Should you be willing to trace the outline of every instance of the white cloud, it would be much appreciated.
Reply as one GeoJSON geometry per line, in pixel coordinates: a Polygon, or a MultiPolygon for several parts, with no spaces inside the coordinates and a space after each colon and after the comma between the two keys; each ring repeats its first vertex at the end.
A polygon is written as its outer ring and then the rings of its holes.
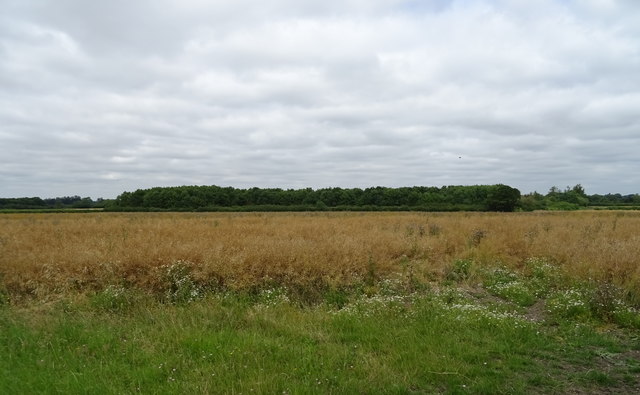
{"type": "Polygon", "coordinates": [[[72,194],[113,197],[123,191],[160,185],[207,184],[295,187],[508,183],[526,192],[582,183],[589,193],[638,193],[640,162],[633,149],[640,145],[640,73],[640,7],[636,1],[555,1],[487,0],[433,1],[368,0],[294,2],[290,0],[268,2],[152,1],[87,2],[76,0],[51,2],[7,0],[0,24],[0,196],[38,195],[43,197],[72,194]]]}

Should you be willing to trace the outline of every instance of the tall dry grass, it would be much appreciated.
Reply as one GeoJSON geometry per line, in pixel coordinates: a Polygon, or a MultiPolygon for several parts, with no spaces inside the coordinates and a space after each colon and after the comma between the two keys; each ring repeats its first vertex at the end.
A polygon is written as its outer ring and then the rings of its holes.
{"type": "Polygon", "coordinates": [[[202,284],[232,288],[245,288],[265,283],[345,285],[361,280],[410,275],[421,281],[439,281],[455,259],[472,259],[480,266],[508,265],[517,269],[528,257],[545,257],[572,276],[611,281],[638,295],[640,291],[640,212],[583,212],[564,213],[259,213],[147,213],[35,214],[0,215],[0,287],[11,295],[44,298],[65,292],[101,289],[113,283],[153,290],[160,287],[162,266],[181,260],[193,263],[193,277],[202,284]]]}

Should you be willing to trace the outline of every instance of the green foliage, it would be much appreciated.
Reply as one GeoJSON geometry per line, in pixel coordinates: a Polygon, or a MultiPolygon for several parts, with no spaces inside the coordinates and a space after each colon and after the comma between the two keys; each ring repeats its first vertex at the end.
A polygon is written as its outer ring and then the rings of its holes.
{"type": "Polygon", "coordinates": [[[615,310],[612,315],[612,321],[618,325],[622,327],[627,328],[640,329],[640,310],[629,307],[624,308],[620,308],[615,310]]]}
{"type": "Polygon", "coordinates": [[[445,276],[446,279],[450,281],[456,281],[456,282],[465,280],[469,278],[471,274],[471,270],[473,265],[473,261],[469,259],[456,259],[450,267],[445,276]]]}
{"type": "Polygon", "coordinates": [[[552,187],[549,192],[545,197],[545,207],[550,210],[561,210],[565,211],[572,210],[576,210],[582,207],[586,207],[589,203],[589,199],[583,188],[579,183],[572,188],[567,186],[565,190],[563,191],[556,187],[552,187]]]}
{"type": "Polygon", "coordinates": [[[0,212],[12,212],[9,210],[37,210],[99,208],[109,211],[326,211],[480,211],[549,210],[575,210],[587,206],[609,208],[637,209],[640,204],[640,194],[625,194],[587,195],[581,184],[561,190],[554,185],[545,196],[535,192],[521,196],[517,189],[502,184],[488,185],[430,187],[421,186],[392,188],[378,186],[364,189],[354,188],[324,188],[315,190],[310,188],[299,189],[261,188],[239,189],[231,187],[201,186],[160,187],[124,192],[113,200],[99,198],[95,201],[88,197],[70,196],[42,199],[38,197],[10,198],[0,198],[0,212]]]}
{"type": "Polygon", "coordinates": [[[529,288],[527,284],[521,281],[515,281],[510,283],[500,284],[495,284],[486,288],[489,290],[495,295],[503,298],[521,306],[532,306],[536,301],[535,293],[529,288]]]}
{"type": "Polygon", "coordinates": [[[91,208],[95,205],[91,198],[87,197],[84,198],[79,200],[75,202],[70,206],[73,208],[91,208]]]}
{"type": "Polygon", "coordinates": [[[163,265],[161,268],[166,285],[166,289],[164,295],[164,300],[170,303],[179,304],[191,302],[203,296],[203,289],[194,280],[191,275],[193,264],[189,261],[179,260],[170,265],[163,265]]]}
{"type": "Polygon", "coordinates": [[[29,198],[25,197],[23,198],[0,198],[0,209],[40,209],[48,207],[47,203],[38,197],[33,197],[29,198]]]}
{"type": "Polygon", "coordinates": [[[369,257],[366,272],[364,278],[364,282],[366,286],[373,287],[379,280],[379,279],[376,261],[371,257],[369,257]]]}
{"type": "Polygon", "coordinates": [[[562,286],[565,280],[557,265],[552,264],[543,258],[535,257],[525,260],[525,268],[529,270],[528,286],[534,293],[536,297],[541,298],[547,297],[551,291],[562,286]]]}
{"type": "MultiPolygon", "coordinates": [[[[485,305],[459,290],[447,288],[435,293],[362,296],[312,309],[295,307],[285,298],[285,289],[264,289],[255,303],[247,303],[241,295],[226,293],[179,306],[155,303],[133,304],[114,319],[111,310],[96,305],[64,309],[0,309],[0,393],[438,393],[632,393],[639,383],[639,365],[634,359],[635,333],[600,331],[591,326],[565,321],[556,326],[531,320],[504,305],[485,305]]],[[[114,286],[108,298],[119,298],[120,291],[114,286]]],[[[497,277],[510,278],[510,274],[502,273],[497,277]]]]}
{"type": "Polygon", "coordinates": [[[570,211],[577,210],[581,207],[580,206],[576,204],[567,202],[565,201],[555,201],[548,203],[548,204],[546,208],[549,210],[556,211],[570,211]]]}
{"type": "Polygon", "coordinates": [[[8,305],[10,301],[9,297],[7,293],[4,289],[0,287],[0,307],[8,305]]]}
{"type": "Polygon", "coordinates": [[[545,197],[537,192],[532,193],[528,194],[522,196],[519,203],[520,208],[524,211],[542,210],[546,208],[546,204],[545,197]]]}
{"type": "MultiPolygon", "coordinates": [[[[115,393],[230,393],[333,393],[384,392],[466,393],[629,392],[640,384],[640,368],[637,362],[629,363],[640,327],[640,313],[623,302],[623,292],[608,282],[571,283],[557,267],[544,258],[529,258],[517,269],[501,267],[483,271],[470,259],[453,260],[446,279],[455,286],[437,285],[434,289],[406,284],[414,262],[405,257],[400,260],[404,272],[393,278],[383,278],[373,259],[351,286],[328,285],[321,277],[304,284],[287,283],[285,279],[266,278],[264,283],[246,291],[203,288],[196,279],[192,262],[180,261],[159,268],[162,284],[163,303],[136,293],[134,289],[112,285],[90,297],[88,302],[64,300],[48,308],[28,309],[5,306],[0,311],[0,393],[82,392],[115,393]],[[477,278],[483,280],[484,290],[467,280],[477,278]],[[582,373],[585,365],[593,366],[593,374],[582,373]],[[600,331],[603,323],[613,330],[600,331]],[[499,298],[488,297],[485,290],[499,298]]],[[[412,237],[419,237],[419,227],[412,227],[412,237]]]]}
{"type": "Polygon", "coordinates": [[[94,202],[90,197],[81,198],[80,196],[66,196],[64,197],[60,197],[43,199],[38,197],[8,198],[0,198],[0,210],[45,210],[58,209],[101,208],[105,206],[109,201],[101,198],[94,202]]]}
{"type": "Polygon", "coordinates": [[[517,273],[504,267],[498,267],[485,271],[485,285],[501,284],[505,284],[516,281],[520,278],[517,273]]]}
{"type": "Polygon", "coordinates": [[[520,208],[525,211],[542,210],[555,210],[564,211],[577,210],[585,207],[589,207],[617,209],[637,209],[640,202],[640,194],[635,194],[623,195],[619,194],[593,195],[587,195],[583,186],[578,184],[573,187],[568,186],[563,190],[555,186],[551,187],[547,195],[542,195],[536,192],[528,194],[522,196],[519,203],[520,208]]]}
{"type": "Polygon", "coordinates": [[[546,305],[549,312],[556,320],[561,321],[569,319],[587,319],[591,317],[591,312],[589,298],[587,294],[583,290],[575,288],[571,288],[557,292],[548,299],[546,305]]]}
{"type": "Polygon", "coordinates": [[[588,295],[592,314],[596,317],[605,321],[612,321],[616,311],[626,308],[622,299],[623,293],[621,289],[610,282],[604,281],[598,281],[591,285],[588,290],[588,295]]]}
{"type": "Polygon", "coordinates": [[[494,295],[522,306],[531,306],[536,302],[537,298],[535,292],[530,286],[527,281],[515,272],[505,268],[496,268],[485,273],[485,278],[484,285],[487,290],[494,295]]]}
{"type": "Polygon", "coordinates": [[[587,196],[590,206],[594,206],[627,207],[636,207],[640,205],[640,194],[636,193],[637,194],[622,195],[618,193],[613,194],[609,193],[604,195],[595,194],[593,195],[587,196]]]}
{"type": "Polygon", "coordinates": [[[259,305],[263,307],[270,307],[281,304],[290,302],[288,294],[288,290],[284,287],[275,287],[273,288],[268,288],[261,290],[257,296],[256,300],[259,305]]]}
{"type": "Polygon", "coordinates": [[[329,208],[328,207],[322,200],[318,200],[316,203],[316,209],[320,211],[325,211],[329,208]]]}
{"type": "Polygon", "coordinates": [[[487,210],[494,211],[509,212],[514,211],[518,204],[521,196],[521,194],[519,190],[503,184],[499,184],[491,187],[486,199],[487,210]]]}
{"type": "Polygon", "coordinates": [[[95,294],[91,299],[91,303],[93,307],[99,310],[110,311],[123,311],[128,309],[134,305],[138,300],[138,299],[133,291],[122,286],[110,285],[103,290],[95,294]]]}
{"type": "Polygon", "coordinates": [[[310,188],[296,190],[292,189],[285,190],[278,188],[260,188],[241,189],[215,186],[190,186],[142,189],[131,192],[124,192],[105,208],[112,211],[125,210],[190,210],[213,211],[302,211],[349,210],[438,211],[485,210],[489,199],[499,211],[513,211],[510,193],[520,192],[513,188],[502,185],[493,186],[479,185],[475,186],[411,187],[396,188],[376,187],[361,189],[326,188],[314,190],[310,188]]]}
{"type": "Polygon", "coordinates": [[[348,304],[349,300],[349,294],[348,290],[341,288],[332,287],[332,288],[328,290],[325,294],[325,301],[328,306],[332,308],[341,309],[348,304]]]}
{"type": "MultiPolygon", "coordinates": [[[[3,280],[3,275],[0,271],[0,309],[1,307],[9,305],[10,301],[9,293],[7,291],[5,284],[3,280]]],[[[2,238],[0,238],[0,249],[2,246],[2,242],[3,242],[2,238]]]]}

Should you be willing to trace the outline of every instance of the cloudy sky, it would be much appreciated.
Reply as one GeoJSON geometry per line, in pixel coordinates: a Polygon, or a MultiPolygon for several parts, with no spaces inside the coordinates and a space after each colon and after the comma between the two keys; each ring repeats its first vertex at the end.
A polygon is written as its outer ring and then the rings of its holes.
{"type": "Polygon", "coordinates": [[[134,0],[0,0],[0,197],[76,195],[111,198],[126,190],[169,185],[206,185],[296,188],[490,184],[503,183],[519,188],[523,193],[582,183],[588,193],[640,193],[640,2],[633,0],[306,0],[134,0]]]}

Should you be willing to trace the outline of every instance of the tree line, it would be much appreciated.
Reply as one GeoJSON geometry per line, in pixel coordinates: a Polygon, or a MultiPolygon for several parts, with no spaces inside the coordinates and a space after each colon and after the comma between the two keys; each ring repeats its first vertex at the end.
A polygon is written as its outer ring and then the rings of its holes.
{"type": "Polygon", "coordinates": [[[371,210],[479,211],[515,211],[520,198],[520,191],[507,185],[490,185],[427,187],[420,186],[395,188],[382,187],[360,188],[285,189],[275,188],[257,188],[241,189],[230,187],[204,186],[159,187],[122,193],[110,204],[106,206],[107,210],[132,210],[139,209],[225,211],[276,211],[371,210]]]}
{"type": "Polygon", "coordinates": [[[103,208],[108,202],[108,200],[100,198],[94,201],[90,197],[70,196],[64,196],[66,197],[47,198],[43,199],[39,197],[4,198],[0,198],[0,209],[9,210],[20,210],[25,209],[30,210],[53,209],[76,209],[103,208]]]}
{"type": "Polygon", "coordinates": [[[554,186],[544,195],[537,192],[521,195],[517,189],[506,185],[488,185],[428,187],[421,186],[394,188],[383,187],[359,188],[284,189],[276,188],[256,188],[242,189],[230,187],[204,186],[159,187],[122,193],[115,199],[101,199],[93,200],[89,197],[69,196],[43,199],[38,197],[0,198],[0,210],[42,210],[103,208],[107,211],[322,211],[326,210],[341,211],[493,211],[574,210],[588,207],[627,208],[640,208],[640,195],[598,194],[588,195],[580,184],[562,189],[554,186]]]}
{"type": "Polygon", "coordinates": [[[588,207],[596,208],[600,207],[615,208],[636,208],[640,207],[640,194],[634,194],[622,195],[618,193],[601,195],[599,194],[587,195],[582,185],[578,184],[573,187],[568,186],[563,190],[555,186],[551,187],[548,193],[545,195],[535,192],[523,195],[520,200],[519,205],[520,209],[525,211],[542,210],[575,210],[588,207]]]}

